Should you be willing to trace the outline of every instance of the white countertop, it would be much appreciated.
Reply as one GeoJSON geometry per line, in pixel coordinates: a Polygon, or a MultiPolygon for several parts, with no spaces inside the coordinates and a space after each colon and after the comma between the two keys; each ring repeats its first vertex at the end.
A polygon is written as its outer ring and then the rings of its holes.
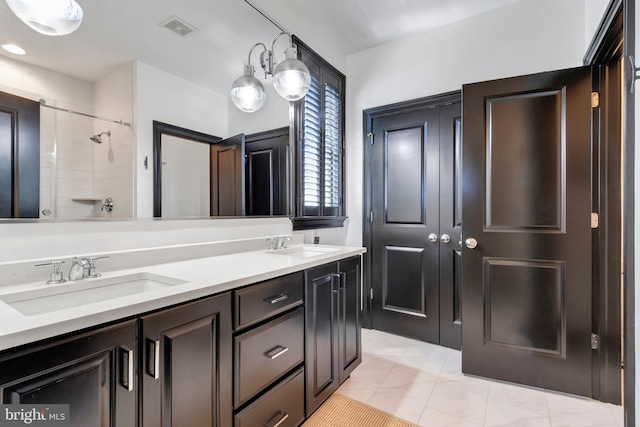
{"type": "Polygon", "coordinates": [[[59,287],[143,272],[182,280],[186,283],[88,304],[42,314],[26,316],[0,299],[0,351],[63,334],[134,316],[168,306],[219,293],[272,278],[364,253],[366,248],[317,245],[297,245],[289,248],[289,252],[304,248],[320,250],[326,248],[327,252],[303,256],[281,252],[251,251],[148,266],[108,272],[99,279],[91,279],[54,285],[48,285],[43,282],[1,287],[0,298],[19,292],[37,289],[43,289],[53,286],[59,287]]]}

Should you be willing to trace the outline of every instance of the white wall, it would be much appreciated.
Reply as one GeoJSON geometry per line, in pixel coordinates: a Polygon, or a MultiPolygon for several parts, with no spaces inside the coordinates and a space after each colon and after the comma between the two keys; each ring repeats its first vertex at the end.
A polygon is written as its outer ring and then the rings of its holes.
{"type": "Polygon", "coordinates": [[[364,109],[461,89],[462,84],[498,78],[580,66],[584,52],[584,0],[540,0],[520,2],[437,29],[358,53],[347,57],[346,137],[347,141],[347,211],[350,221],[347,231],[346,244],[356,246],[362,245],[362,191],[363,157],[362,117],[364,109]]]}
{"type": "Polygon", "coordinates": [[[585,53],[590,44],[610,1],[611,0],[584,0],[585,4],[585,53]]]}
{"type": "MultiPolygon", "coordinates": [[[[247,113],[242,111],[235,107],[230,97],[228,99],[228,134],[225,136],[232,136],[240,133],[249,134],[289,126],[290,120],[290,102],[279,96],[275,90],[272,83],[263,83],[267,97],[266,102],[260,110],[252,113],[247,113]]],[[[261,73],[259,69],[256,73],[261,73]]]]}
{"type": "Polygon", "coordinates": [[[222,95],[136,60],[135,67],[134,110],[135,131],[137,136],[136,169],[137,218],[153,217],[153,141],[152,122],[155,120],[213,135],[223,137],[227,135],[228,112],[226,95],[222,95]],[[146,170],[143,165],[146,156],[150,167],[146,170]]]}
{"type": "MultiPolygon", "coordinates": [[[[94,196],[102,200],[95,204],[96,216],[108,218],[127,218],[134,217],[135,197],[133,181],[134,171],[134,153],[135,141],[133,129],[126,126],[101,120],[93,120],[93,134],[99,134],[106,131],[111,132],[110,136],[102,135],[102,144],[91,143],[93,147],[94,180],[93,187],[94,196]],[[112,198],[115,207],[112,212],[101,211],[102,201],[108,197],[112,198]]],[[[96,82],[94,93],[94,114],[98,116],[122,121],[131,124],[133,120],[133,89],[134,67],[133,62],[129,62],[110,73],[96,82]]]]}

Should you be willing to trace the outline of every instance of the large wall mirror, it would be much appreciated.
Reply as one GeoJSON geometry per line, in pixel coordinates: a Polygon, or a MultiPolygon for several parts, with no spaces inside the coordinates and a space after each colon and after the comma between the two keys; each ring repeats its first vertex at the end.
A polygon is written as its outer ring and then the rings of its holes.
{"type": "Polygon", "coordinates": [[[160,122],[153,121],[154,158],[154,217],[177,218],[211,216],[262,216],[287,215],[289,211],[290,169],[289,126],[247,135],[241,133],[225,139],[160,122]]]}
{"type": "MultiPolygon", "coordinates": [[[[78,30],[66,36],[48,37],[35,32],[19,20],[4,2],[0,2],[0,29],[27,52],[22,57],[0,50],[0,91],[40,103],[40,165],[32,167],[40,176],[38,217],[42,219],[113,218],[146,218],[156,216],[155,198],[157,167],[154,163],[154,121],[223,139],[244,133],[247,150],[244,177],[249,176],[260,164],[278,165],[265,187],[244,187],[243,211],[235,214],[258,215],[286,215],[290,214],[289,193],[288,135],[290,104],[275,94],[270,78],[265,78],[255,57],[256,77],[263,81],[268,98],[261,111],[251,114],[238,111],[227,97],[233,80],[242,75],[250,48],[258,41],[269,45],[281,30],[244,0],[185,0],[178,2],[170,0],[112,0],[104,2],[78,0],[84,11],[84,20],[78,30]],[[278,136],[277,150],[266,149],[261,139],[272,139],[278,136]],[[264,202],[259,195],[275,191],[283,194],[264,202]],[[113,199],[113,211],[103,207],[106,198],[113,199]]],[[[206,200],[185,210],[163,203],[163,218],[209,216],[212,202],[206,200]]],[[[200,143],[168,133],[162,143],[167,154],[172,150],[197,153],[200,143]]],[[[194,181],[207,169],[203,162],[174,175],[182,177],[188,171],[194,181]]],[[[182,184],[170,182],[173,178],[165,177],[161,188],[174,190],[172,197],[176,197],[182,184]]],[[[282,58],[287,38],[280,38],[273,51],[282,58]]],[[[177,197],[176,206],[187,203],[177,197]]]]}

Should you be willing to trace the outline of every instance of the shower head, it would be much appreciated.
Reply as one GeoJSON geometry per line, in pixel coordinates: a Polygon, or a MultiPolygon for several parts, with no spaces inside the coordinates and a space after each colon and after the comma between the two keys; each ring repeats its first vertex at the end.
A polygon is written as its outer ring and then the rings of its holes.
{"type": "Polygon", "coordinates": [[[105,134],[109,137],[111,136],[111,132],[110,131],[106,131],[99,134],[94,135],[90,136],[90,140],[94,142],[95,143],[101,144],[102,142],[102,135],[106,135],[105,134]]]}

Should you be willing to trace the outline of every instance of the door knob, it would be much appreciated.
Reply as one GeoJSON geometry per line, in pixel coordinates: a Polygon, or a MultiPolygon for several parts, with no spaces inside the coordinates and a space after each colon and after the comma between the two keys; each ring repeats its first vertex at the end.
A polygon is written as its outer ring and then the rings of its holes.
{"type": "Polygon", "coordinates": [[[434,243],[436,243],[438,240],[438,236],[436,234],[432,233],[428,235],[428,238],[429,242],[434,243]]]}
{"type": "Polygon", "coordinates": [[[450,236],[447,234],[443,234],[440,239],[442,243],[448,244],[451,240],[450,236]]]}
{"type": "Polygon", "coordinates": [[[465,245],[466,243],[467,248],[472,249],[476,248],[478,245],[478,243],[476,239],[472,238],[469,238],[465,240],[465,245]]]}

